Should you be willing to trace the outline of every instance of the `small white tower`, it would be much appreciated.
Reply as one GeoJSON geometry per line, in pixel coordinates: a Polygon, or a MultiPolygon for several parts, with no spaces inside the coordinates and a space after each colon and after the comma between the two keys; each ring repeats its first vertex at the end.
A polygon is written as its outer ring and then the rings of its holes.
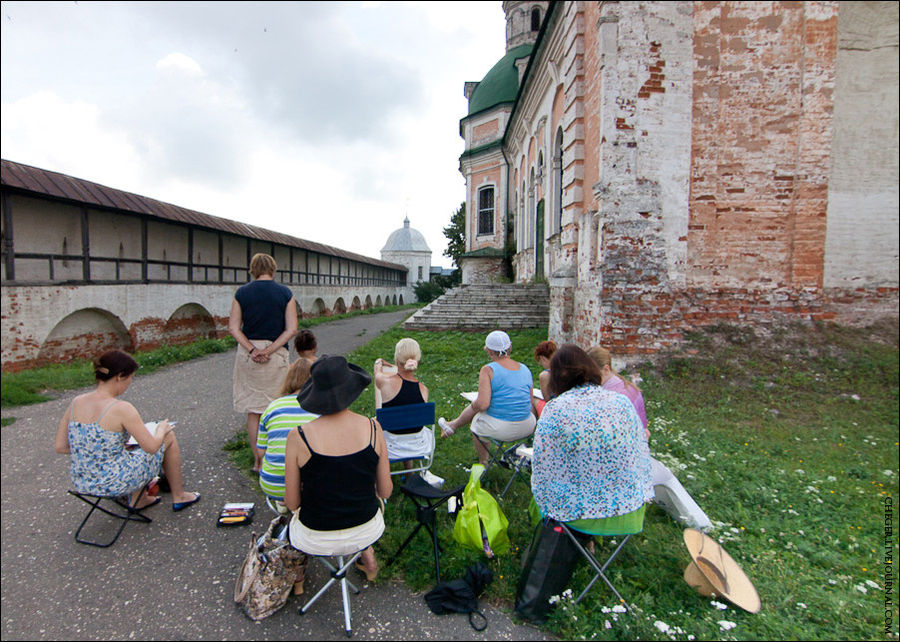
{"type": "Polygon", "coordinates": [[[405,217],[402,228],[395,230],[389,237],[381,252],[382,260],[400,264],[408,267],[408,285],[412,286],[419,282],[428,281],[430,277],[431,259],[431,252],[422,234],[418,231],[410,227],[409,218],[405,217]]]}

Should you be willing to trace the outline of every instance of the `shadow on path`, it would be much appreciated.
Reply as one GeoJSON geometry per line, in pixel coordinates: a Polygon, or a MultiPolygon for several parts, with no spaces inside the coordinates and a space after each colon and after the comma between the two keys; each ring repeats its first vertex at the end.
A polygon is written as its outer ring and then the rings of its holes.
{"type": "MultiPolygon", "coordinates": [[[[4,410],[2,415],[17,417],[16,423],[2,429],[2,567],[0,574],[1,639],[262,639],[267,640],[344,639],[338,591],[332,590],[305,617],[297,614],[300,598],[291,597],[284,609],[258,624],[247,619],[232,600],[234,582],[254,530],[259,533],[270,518],[256,484],[230,464],[221,446],[244,425],[244,417],[232,411],[231,376],[234,351],[175,365],[138,378],[124,397],[138,408],[145,422],[166,417],[179,421],[176,432],[182,448],[186,486],[203,494],[202,501],[182,512],[173,514],[169,494],[161,504],[146,511],[153,524],[129,524],[116,544],[107,550],[76,544],[72,534],[86,511],[85,505],[68,495],[68,459],[52,451],[58,422],[70,400],[82,391],[72,391],[51,402],[4,410]],[[216,528],[217,512],[226,501],[255,501],[259,510],[252,526],[229,529],[216,528]]],[[[483,634],[472,631],[465,616],[434,616],[420,595],[393,581],[370,584],[357,573],[361,594],[352,598],[354,636],[359,639],[448,640],[485,639],[552,639],[532,627],[514,624],[506,614],[485,604],[489,627],[483,634]]],[[[313,328],[319,343],[319,354],[346,354],[412,314],[404,311],[344,319],[313,328]]],[[[321,586],[325,576],[316,567],[306,587],[321,586]]]]}

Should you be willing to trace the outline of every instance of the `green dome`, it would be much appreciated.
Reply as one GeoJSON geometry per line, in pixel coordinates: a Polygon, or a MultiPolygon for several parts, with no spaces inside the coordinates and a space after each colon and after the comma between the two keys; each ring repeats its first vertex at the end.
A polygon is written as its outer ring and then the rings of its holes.
{"type": "Polygon", "coordinates": [[[518,92],[519,74],[514,61],[531,55],[533,44],[524,44],[510,50],[486,75],[476,88],[469,101],[468,116],[501,104],[514,102],[518,92]]]}

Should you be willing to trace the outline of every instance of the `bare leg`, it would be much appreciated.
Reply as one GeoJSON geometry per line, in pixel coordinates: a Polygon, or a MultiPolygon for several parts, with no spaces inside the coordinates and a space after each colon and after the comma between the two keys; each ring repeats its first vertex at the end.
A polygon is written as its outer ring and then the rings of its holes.
{"type": "Polygon", "coordinates": [[[490,458],[490,454],[478,436],[473,433],[472,435],[475,447],[477,457],[479,461],[482,465],[487,466],[490,458]]]}
{"type": "Polygon", "coordinates": [[[138,490],[133,493],[130,498],[130,505],[138,509],[144,508],[156,502],[156,498],[152,497],[142,490],[138,490]]]}
{"type": "Polygon", "coordinates": [[[247,418],[247,431],[248,439],[254,458],[254,464],[252,470],[259,473],[263,456],[257,447],[257,440],[259,424],[261,415],[257,413],[248,413],[247,418]]]}
{"type": "Polygon", "coordinates": [[[364,551],[363,551],[359,559],[360,564],[364,567],[368,576],[374,576],[378,569],[378,565],[375,557],[373,548],[371,546],[364,551]]]}
{"type": "Polygon", "coordinates": [[[449,422],[450,426],[455,430],[457,430],[461,427],[469,424],[477,413],[477,412],[470,403],[457,418],[449,422]]]}
{"type": "Polygon", "coordinates": [[[192,492],[186,492],[183,487],[182,466],[180,448],[173,432],[169,432],[166,436],[164,443],[165,448],[162,466],[171,489],[173,503],[178,503],[190,501],[196,498],[197,494],[192,492]]]}

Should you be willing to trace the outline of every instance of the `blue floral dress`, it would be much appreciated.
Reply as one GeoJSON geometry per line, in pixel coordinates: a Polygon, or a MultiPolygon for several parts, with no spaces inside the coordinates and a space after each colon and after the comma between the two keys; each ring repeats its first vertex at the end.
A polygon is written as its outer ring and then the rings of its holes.
{"type": "Polygon", "coordinates": [[[148,481],[158,475],[163,457],[164,445],[153,455],[137,448],[130,452],[124,448],[129,433],[108,431],[99,426],[99,417],[96,422],[84,423],[72,420],[68,424],[68,437],[71,454],[70,473],[75,491],[104,496],[121,496],[137,491],[148,481]]]}
{"type": "Polygon", "coordinates": [[[554,398],[547,403],[537,424],[534,441],[532,475],[532,489],[535,500],[544,515],[563,521],[603,518],[626,514],[639,508],[653,497],[649,448],[645,439],[643,427],[633,406],[626,396],[592,385],[584,385],[573,388],[554,398]]]}

